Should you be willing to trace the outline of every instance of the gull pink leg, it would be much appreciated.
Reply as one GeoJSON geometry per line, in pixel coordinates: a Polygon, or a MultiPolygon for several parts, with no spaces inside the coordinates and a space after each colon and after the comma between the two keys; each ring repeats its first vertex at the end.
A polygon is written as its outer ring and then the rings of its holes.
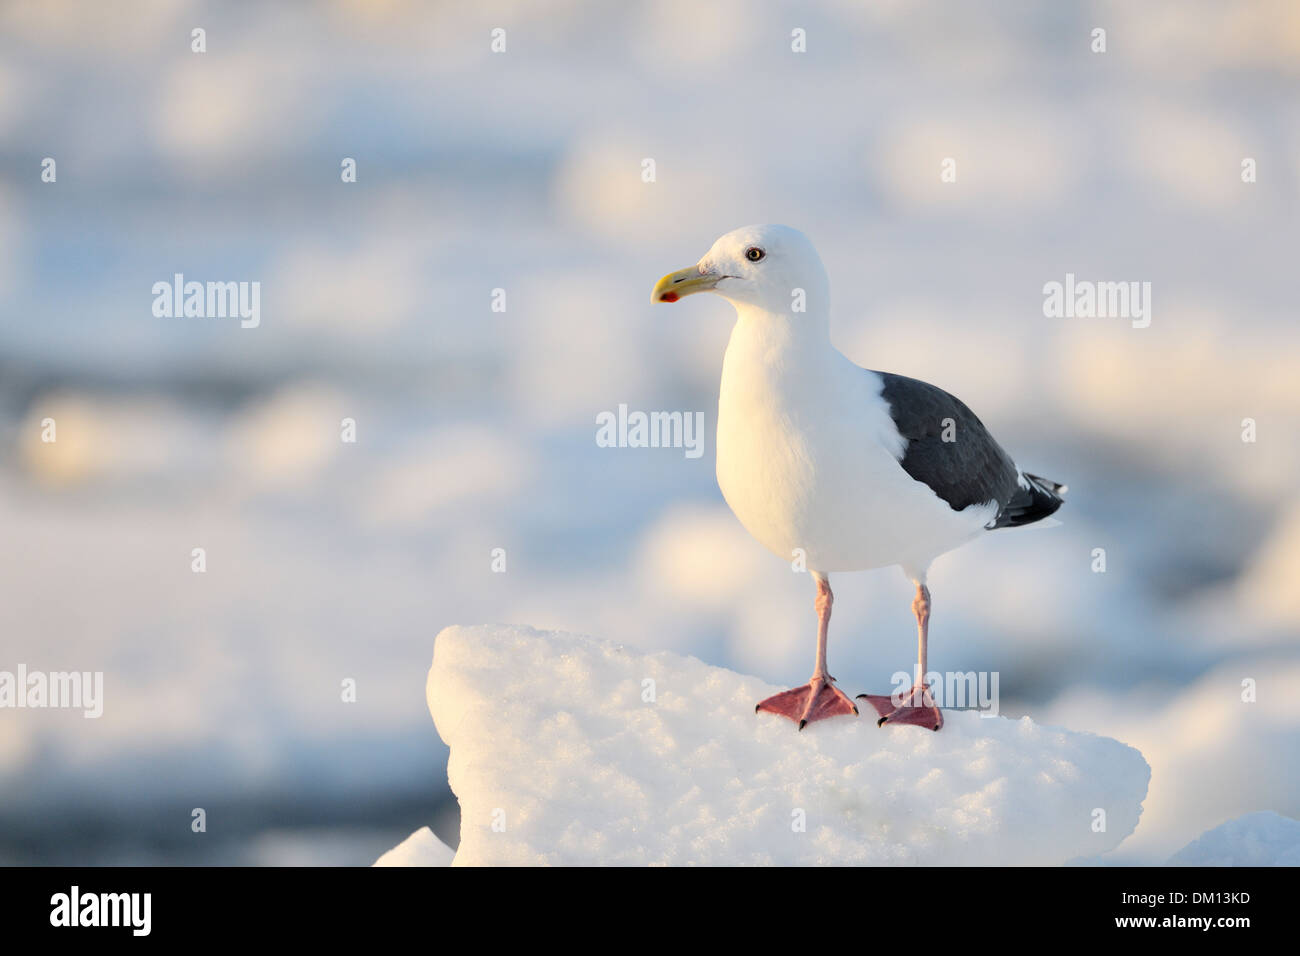
{"type": "Polygon", "coordinates": [[[786,717],[798,723],[800,731],[810,722],[837,715],[858,714],[858,708],[845,694],[833,686],[834,678],[829,675],[826,665],[828,628],[833,599],[827,576],[813,572],[818,589],[815,605],[819,621],[817,653],[814,673],[808,684],[769,697],[756,705],[755,712],[767,712],[786,717]]]}
{"type": "Polygon", "coordinates": [[[943,726],[942,712],[936,705],[924,681],[927,671],[928,625],[930,614],[930,594],[923,581],[917,580],[917,592],[912,605],[918,626],[918,670],[917,683],[897,701],[892,696],[861,694],[858,699],[866,699],[879,714],[878,727],[887,724],[907,724],[925,727],[937,731],[943,726]]]}

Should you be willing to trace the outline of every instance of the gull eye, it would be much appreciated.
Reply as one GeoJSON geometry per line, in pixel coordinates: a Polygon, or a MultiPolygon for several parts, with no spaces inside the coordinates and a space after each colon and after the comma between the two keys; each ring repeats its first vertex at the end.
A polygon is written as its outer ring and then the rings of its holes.
{"type": "Polygon", "coordinates": [[[757,262],[762,260],[765,256],[764,250],[758,247],[751,246],[745,251],[745,255],[748,260],[752,262],[757,262]]]}

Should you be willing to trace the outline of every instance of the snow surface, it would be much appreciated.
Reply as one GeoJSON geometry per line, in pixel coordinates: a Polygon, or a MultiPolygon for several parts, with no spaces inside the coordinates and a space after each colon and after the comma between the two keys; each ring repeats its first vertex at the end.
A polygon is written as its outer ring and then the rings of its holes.
{"type": "Polygon", "coordinates": [[[448,776],[463,813],[456,864],[1057,864],[1110,851],[1136,827],[1150,772],[1139,751],[1112,739],[966,712],[948,712],[942,733],[909,727],[880,729],[867,717],[814,723],[800,733],[788,720],[754,713],[754,703],[779,689],[758,679],[667,652],[645,654],[626,646],[561,632],[510,626],[449,627],[438,635],[427,685],[430,712],[450,752],[448,776]],[[1093,831],[1096,809],[1105,810],[1105,832],[1093,831]]]}
{"type": "Polygon", "coordinates": [[[1229,821],[1204,833],[1169,859],[1170,865],[1189,866],[1300,866],[1300,822],[1271,811],[1260,811],[1229,821]]]}
{"type": "Polygon", "coordinates": [[[402,843],[380,856],[372,866],[379,867],[445,867],[451,864],[456,852],[441,842],[427,826],[415,831],[402,843]]]}

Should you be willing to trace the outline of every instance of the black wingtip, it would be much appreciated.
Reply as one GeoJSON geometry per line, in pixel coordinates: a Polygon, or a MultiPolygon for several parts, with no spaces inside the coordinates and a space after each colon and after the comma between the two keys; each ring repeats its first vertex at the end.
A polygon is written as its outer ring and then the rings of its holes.
{"type": "Polygon", "coordinates": [[[1024,477],[1030,481],[1041,486],[1057,497],[1063,498],[1068,491],[1068,485],[1043,478],[1039,476],[1028,473],[1024,473],[1024,477]]]}
{"type": "Polygon", "coordinates": [[[1065,485],[1027,473],[1022,473],[1028,487],[1019,487],[1003,507],[990,529],[1017,527],[1033,523],[1049,517],[1059,509],[1063,502],[1063,495],[1066,489],[1065,485]]]}

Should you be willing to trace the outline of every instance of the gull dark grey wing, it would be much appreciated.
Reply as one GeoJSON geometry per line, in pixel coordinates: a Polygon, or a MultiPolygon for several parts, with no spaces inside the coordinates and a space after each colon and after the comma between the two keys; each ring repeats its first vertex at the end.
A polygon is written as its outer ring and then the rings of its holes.
{"type": "Polygon", "coordinates": [[[923,381],[884,372],[877,373],[883,381],[882,396],[889,405],[891,416],[906,445],[900,465],[913,479],[923,482],[955,510],[996,501],[999,512],[989,528],[1006,527],[1031,523],[1052,514],[1060,505],[1062,486],[1026,474],[1022,485],[1015,464],[972,411],[956,397],[923,381]]]}

